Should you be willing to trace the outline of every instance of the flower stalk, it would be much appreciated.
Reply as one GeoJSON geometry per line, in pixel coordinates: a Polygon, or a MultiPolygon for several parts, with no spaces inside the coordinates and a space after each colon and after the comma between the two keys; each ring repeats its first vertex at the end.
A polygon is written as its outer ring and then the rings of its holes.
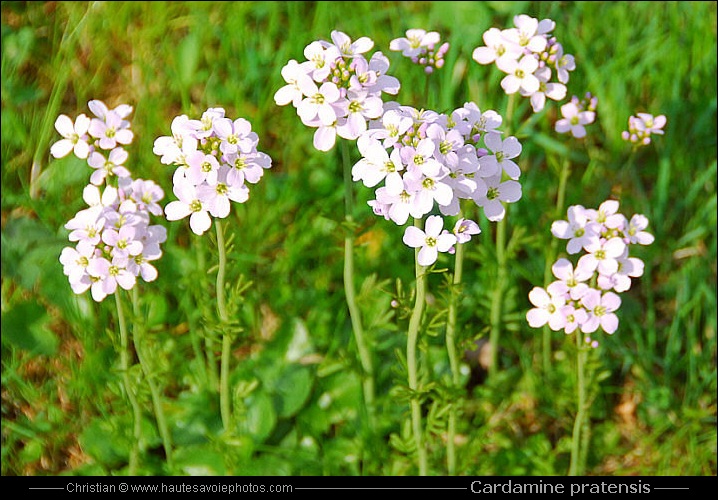
{"type": "MultiPolygon", "coordinates": [[[[556,204],[556,217],[560,216],[564,209],[566,185],[571,171],[570,161],[566,158],[562,164],[561,170],[559,176],[559,181],[556,204]]],[[[542,333],[542,363],[544,374],[549,372],[551,364],[551,331],[548,326],[544,326],[542,333]]],[[[544,286],[548,286],[552,279],[552,273],[551,268],[556,256],[558,240],[553,238],[549,247],[548,253],[545,266],[544,279],[544,286]]]]}
{"type": "Polygon", "coordinates": [[[357,304],[354,280],[354,248],[355,238],[353,226],[353,196],[351,167],[347,142],[342,140],[342,155],[344,186],[345,190],[344,196],[345,202],[345,221],[347,225],[344,243],[344,263],[343,276],[345,295],[355,340],[359,355],[359,359],[363,370],[362,381],[363,393],[366,406],[368,425],[371,434],[373,435],[375,424],[375,391],[374,370],[371,350],[367,342],[361,318],[361,312],[357,304]]]}
{"type": "MultiPolygon", "coordinates": [[[[451,289],[446,336],[446,346],[450,365],[451,377],[451,382],[454,388],[458,388],[460,384],[460,377],[459,364],[456,346],[456,329],[458,310],[458,304],[460,293],[460,286],[462,281],[463,269],[464,248],[463,244],[458,244],[456,247],[454,272],[451,289]]],[[[447,430],[447,468],[449,476],[456,474],[456,451],[455,447],[456,425],[458,414],[458,401],[452,401],[449,411],[447,430]]]]}
{"type": "MultiPolygon", "coordinates": [[[[416,279],[415,296],[415,304],[410,318],[407,341],[407,363],[409,388],[411,392],[411,407],[412,429],[417,452],[417,461],[420,476],[426,476],[428,468],[427,451],[424,444],[422,423],[421,404],[418,392],[418,372],[417,353],[418,339],[426,297],[426,268],[419,263],[418,259],[419,251],[418,247],[415,251],[415,275],[416,279]]],[[[422,225],[422,218],[414,218],[414,226],[421,229],[422,225]]]]}
{"type": "Polygon", "coordinates": [[[226,307],[225,291],[226,253],[224,236],[221,222],[218,218],[215,222],[218,252],[218,267],[216,281],[216,287],[217,307],[222,335],[222,347],[220,363],[220,408],[223,425],[225,432],[230,432],[231,420],[231,404],[229,386],[229,369],[232,339],[230,334],[227,330],[229,319],[226,307]]]}
{"type": "MultiPolygon", "coordinates": [[[[499,344],[501,332],[501,322],[503,303],[503,298],[507,280],[506,257],[506,215],[501,220],[497,221],[496,228],[496,238],[495,242],[497,265],[497,278],[492,297],[490,313],[490,330],[489,339],[490,355],[489,376],[494,377],[498,370],[498,358],[499,344]]],[[[509,94],[505,121],[506,127],[506,136],[510,135],[515,105],[515,94],[509,94]]],[[[505,211],[508,212],[508,206],[505,211]]]]}
{"type": "Polygon", "coordinates": [[[584,434],[587,430],[584,423],[587,406],[585,375],[585,366],[588,351],[586,347],[582,345],[581,339],[581,335],[577,332],[575,336],[576,340],[577,354],[577,412],[575,417],[572,438],[570,468],[568,474],[570,476],[579,476],[584,474],[584,461],[580,458],[585,456],[585,452],[582,448],[584,434]]]}
{"type": "Polygon", "coordinates": [[[130,366],[129,343],[129,337],[120,297],[120,293],[114,293],[120,333],[120,356],[121,370],[124,389],[131,406],[133,415],[133,435],[134,439],[129,457],[129,463],[128,474],[132,476],[137,475],[137,470],[139,463],[140,448],[142,440],[141,418],[142,416],[141,410],[131,383],[129,374],[130,366]]]}
{"type": "Polygon", "coordinates": [[[144,329],[139,320],[140,316],[139,296],[137,287],[132,289],[131,299],[132,299],[134,323],[133,328],[133,343],[144,375],[147,380],[150,390],[155,417],[162,441],[165,452],[167,466],[170,471],[173,469],[173,464],[172,439],[162,405],[161,393],[160,389],[154,379],[155,375],[150,359],[145,350],[146,345],[144,339],[144,329]]]}

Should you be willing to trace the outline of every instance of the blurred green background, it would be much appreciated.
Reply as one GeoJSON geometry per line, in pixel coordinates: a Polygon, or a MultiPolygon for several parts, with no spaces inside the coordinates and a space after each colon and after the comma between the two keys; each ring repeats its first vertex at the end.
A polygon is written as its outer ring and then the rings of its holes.
{"type": "MultiPolygon", "coordinates": [[[[155,138],[169,134],[172,119],[183,112],[197,119],[208,106],[224,106],[228,117],[248,119],[274,162],[245,205],[234,205],[225,225],[234,236],[227,279],[252,281],[236,318],[244,330],[233,351],[232,384],[247,391],[234,394],[240,437],[230,443],[219,438],[219,408],[201,352],[213,328],[205,319],[214,315],[211,234],[199,239],[183,221],[169,224],[157,281],[140,286],[155,363],[176,448],[175,470],[166,470],[146,391],[140,395],[147,408],[142,473],[275,475],[414,474],[410,451],[399,446],[409,406],[393,392],[406,379],[395,351],[405,348],[405,322],[388,303],[397,296],[397,278],[407,290],[413,281],[413,253],[402,244],[400,227],[372,215],[365,203],[374,193],[357,183],[355,218],[362,230],[356,252],[359,298],[375,356],[383,446],[376,456],[359,460],[361,407],[360,371],[344,301],[342,282],[343,194],[339,148],[324,154],[311,147],[313,130],[302,125],[292,106],[276,107],[272,94],[284,84],[280,71],[289,59],[304,60],[303,47],[340,29],[354,39],[367,35],[391,61],[390,73],[402,82],[399,103],[447,112],[470,101],[503,114],[507,104],[496,67],[477,65],[470,57],[488,27],[508,28],[517,13],[556,21],[555,37],[576,60],[566,99],[589,91],[599,99],[597,118],[584,142],[552,132],[559,105],[551,100],[537,116],[521,101],[513,120],[520,128],[523,198],[509,209],[510,285],[505,296],[499,374],[486,381],[475,363],[460,423],[459,473],[470,475],[566,474],[575,400],[570,344],[559,331],[553,337],[552,374],[541,373],[541,332],[527,326],[528,290],[542,283],[551,222],[566,215],[556,212],[557,165],[568,158],[572,167],[565,203],[596,207],[609,196],[619,200],[623,214],[645,213],[656,242],[635,252],[646,264],[645,274],[622,297],[619,331],[600,339],[600,381],[595,385],[588,473],[606,475],[716,475],[716,2],[2,2],[2,475],[113,474],[126,471],[131,416],[118,381],[113,303],[73,295],[58,259],[69,233],[62,227],[84,204],[81,193],[89,178],[89,166],[72,156],[54,161],[48,150],[59,137],[53,126],[57,114],[86,114],[89,99],[134,106],[129,166],[134,176],[159,182],[171,202],[172,170],[151,152],[155,138]],[[389,51],[389,42],[412,27],[436,31],[451,44],[444,68],[434,75],[431,94],[423,97],[424,75],[409,60],[389,51]],[[620,135],[635,112],[667,115],[666,134],[633,154],[620,135]]],[[[487,337],[488,303],[496,270],[491,227],[482,221],[484,231],[468,250],[460,317],[462,347],[468,350],[487,337]]],[[[426,374],[439,381],[446,370],[440,335],[422,339],[426,374]]],[[[431,439],[431,470],[443,474],[441,429],[431,439]]],[[[442,294],[442,278],[436,275],[431,291],[442,294]]]]}

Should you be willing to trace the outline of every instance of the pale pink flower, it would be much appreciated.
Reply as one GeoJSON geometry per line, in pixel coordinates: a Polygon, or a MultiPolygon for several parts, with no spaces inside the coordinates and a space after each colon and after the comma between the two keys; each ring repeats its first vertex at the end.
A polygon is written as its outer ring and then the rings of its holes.
{"type": "Polygon", "coordinates": [[[567,252],[574,255],[587,245],[598,240],[599,234],[599,225],[589,220],[586,214],[586,209],[580,205],[575,205],[568,208],[567,213],[568,221],[562,220],[552,222],[551,232],[556,238],[569,240],[567,244],[567,252]]]}
{"type": "Polygon", "coordinates": [[[495,175],[500,172],[505,172],[510,178],[515,180],[519,178],[521,173],[520,167],[512,160],[519,156],[522,150],[522,146],[516,137],[512,136],[502,140],[500,134],[495,132],[484,135],[484,141],[491,154],[483,156],[478,160],[483,176],[495,175]]]}
{"type": "Polygon", "coordinates": [[[561,281],[556,282],[556,289],[561,292],[569,295],[572,300],[579,300],[589,287],[585,282],[593,276],[594,270],[582,265],[578,265],[574,271],[573,266],[569,260],[564,258],[559,258],[552,266],[552,274],[561,281]]]}
{"type": "Polygon", "coordinates": [[[136,276],[127,270],[127,257],[113,257],[111,262],[103,257],[92,259],[86,270],[93,281],[91,287],[91,293],[94,300],[98,302],[102,301],[105,297],[114,293],[118,286],[126,290],[130,290],[136,284],[136,276]]]}
{"type": "Polygon", "coordinates": [[[491,221],[498,221],[503,219],[506,211],[503,204],[516,202],[521,198],[522,194],[521,184],[514,180],[507,180],[501,183],[501,175],[499,174],[485,179],[487,189],[485,193],[477,192],[474,198],[475,203],[483,208],[485,216],[491,221]]]}
{"type": "Polygon", "coordinates": [[[585,137],[586,133],[585,125],[593,123],[595,119],[595,111],[581,111],[577,105],[572,101],[561,106],[561,112],[563,117],[556,122],[555,127],[556,132],[561,133],[571,132],[572,136],[576,138],[581,138],[585,137]]]}
{"type": "Polygon", "coordinates": [[[592,288],[581,298],[581,303],[588,313],[586,321],[581,326],[582,333],[591,333],[595,331],[600,327],[605,332],[612,335],[618,328],[619,321],[615,311],[621,306],[621,300],[619,296],[612,292],[607,292],[603,294],[598,290],[592,288]]]}
{"type": "Polygon", "coordinates": [[[457,239],[457,243],[462,244],[467,242],[471,240],[471,235],[476,235],[481,233],[481,229],[477,223],[469,219],[460,218],[456,223],[454,227],[453,232],[457,239]]]}
{"type": "Polygon", "coordinates": [[[653,235],[645,231],[649,223],[648,218],[641,214],[634,214],[628,223],[627,234],[627,243],[646,245],[653,243],[655,239],[653,235]]]}
{"type": "Polygon", "coordinates": [[[95,185],[101,185],[107,177],[115,176],[120,177],[130,177],[130,171],[122,165],[128,159],[128,153],[123,147],[116,147],[110,151],[108,159],[101,153],[97,151],[92,152],[88,157],[87,161],[90,166],[95,169],[90,178],[90,182],[95,185]]]}
{"type": "Polygon", "coordinates": [[[129,122],[125,121],[116,111],[108,111],[104,119],[92,118],[88,131],[90,135],[98,139],[97,143],[101,149],[110,150],[115,148],[118,144],[127,145],[131,143],[133,139],[133,133],[129,128],[129,122]]]}
{"type": "Polygon", "coordinates": [[[340,92],[337,86],[331,82],[323,82],[319,88],[313,81],[301,81],[302,91],[306,98],[301,101],[297,108],[297,113],[305,125],[313,126],[316,120],[321,125],[328,126],[336,123],[338,110],[331,105],[340,99],[340,92]]]}
{"type": "Polygon", "coordinates": [[[566,334],[571,334],[587,320],[588,316],[586,310],[582,307],[575,307],[571,304],[567,304],[560,309],[560,313],[565,319],[564,330],[566,334]]]}
{"type": "Polygon", "coordinates": [[[566,304],[565,295],[554,286],[550,285],[545,289],[540,287],[534,287],[529,293],[529,300],[535,307],[531,309],[527,312],[526,318],[530,326],[534,328],[538,328],[548,324],[552,331],[557,331],[565,327],[566,319],[561,310],[566,304]]]}
{"type": "Polygon", "coordinates": [[[618,269],[618,264],[617,259],[621,257],[626,249],[626,246],[621,237],[613,237],[606,240],[594,240],[585,245],[584,248],[588,253],[580,257],[579,261],[577,265],[588,269],[597,270],[601,274],[605,274],[609,275],[615,273],[618,269]]]}

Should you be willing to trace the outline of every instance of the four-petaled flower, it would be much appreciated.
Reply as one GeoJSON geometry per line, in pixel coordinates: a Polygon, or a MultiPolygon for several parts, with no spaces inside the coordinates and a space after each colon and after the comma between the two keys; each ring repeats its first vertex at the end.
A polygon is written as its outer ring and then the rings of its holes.
{"type": "Polygon", "coordinates": [[[448,252],[457,241],[456,235],[448,232],[442,232],[443,228],[443,219],[439,216],[434,215],[427,218],[425,224],[425,231],[416,226],[407,226],[403,238],[404,243],[408,246],[414,248],[419,248],[417,259],[418,263],[423,266],[430,266],[438,259],[438,252],[448,252]]]}

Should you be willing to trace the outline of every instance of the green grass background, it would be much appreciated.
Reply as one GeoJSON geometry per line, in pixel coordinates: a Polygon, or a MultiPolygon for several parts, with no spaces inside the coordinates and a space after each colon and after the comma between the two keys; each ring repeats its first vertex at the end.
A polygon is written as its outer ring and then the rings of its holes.
{"type": "MultiPolygon", "coordinates": [[[[576,59],[566,97],[592,92],[599,100],[597,119],[583,142],[552,132],[559,106],[550,100],[544,112],[533,116],[525,101],[517,108],[516,123],[528,120],[520,130],[523,198],[511,208],[507,220],[513,241],[498,376],[469,389],[460,423],[459,474],[566,474],[575,402],[570,342],[554,333],[551,374],[541,372],[541,333],[525,324],[529,288],[542,284],[551,221],[566,215],[555,211],[558,163],[569,158],[572,166],[566,203],[595,207],[610,196],[620,200],[623,214],[645,213],[656,242],[636,250],[647,270],[622,297],[619,331],[600,339],[600,382],[595,383],[588,473],[608,475],[716,475],[716,2],[2,2],[2,475],[113,474],[125,471],[130,440],[130,414],[118,381],[113,301],[98,304],[72,293],[57,257],[68,242],[64,223],[83,207],[82,190],[89,178],[89,167],[72,156],[53,161],[48,148],[59,137],[52,126],[57,115],[87,113],[90,99],[134,106],[129,166],[134,176],[157,181],[171,201],[171,170],[151,152],[155,138],[169,134],[171,119],[182,112],[197,118],[208,106],[224,106],[229,117],[247,117],[274,163],[243,206],[235,205],[226,223],[234,237],[227,279],[252,281],[236,316],[243,332],[233,353],[233,385],[258,387],[234,397],[240,437],[230,443],[219,438],[219,404],[209,388],[211,373],[197,355],[212,327],[205,319],[213,316],[212,236],[195,237],[184,222],[169,224],[157,282],[140,286],[155,360],[176,447],[176,470],[166,471],[146,392],[144,474],[415,474],[410,455],[388,443],[390,434],[401,436],[409,405],[394,397],[405,377],[397,353],[405,344],[405,322],[389,306],[398,280],[411,287],[413,255],[401,242],[401,229],[372,215],[364,203],[373,193],[357,184],[355,217],[363,229],[356,252],[359,297],[375,356],[382,432],[388,442],[376,457],[359,461],[361,406],[360,370],[344,303],[342,283],[343,193],[339,152],[321,153],[312,148],[312,130],[302,125],[293,108],[275,106],[273,93],[284,84],[279,71],[289,59],[303,60],[303,47],[340,29],[354,39],[368,35],[391,60],[390,73],[403,83],[397,101],[447,112],[470,101],[503,114],[507,104],[496,67],[477,65],[470,56],[488,27],[506,28],[519,12],[556,21],[555,36],[576,59]],[[438,31],[452,45],[427,97],[419,69],[388,48],[390,40],[415,27],[438,31]],[[668,116],[665,134],[633,155],[621,136],[629,116],[639,111],[668,116]]],[[[491,228],[483,221],[484,232],[469,248],[460,318],[462,348],[487,337],[488,301],[496,271],[491,228]]],[[[424,338],[425,372],[439,380],[446,371],[440,336],[424,338]]],[[[432,472],[443,474],[443,448],[438,430],[430,450],[432,472]]],[[[430,284],[437,297],[444,290],[439,276],[430,284]]]]}

